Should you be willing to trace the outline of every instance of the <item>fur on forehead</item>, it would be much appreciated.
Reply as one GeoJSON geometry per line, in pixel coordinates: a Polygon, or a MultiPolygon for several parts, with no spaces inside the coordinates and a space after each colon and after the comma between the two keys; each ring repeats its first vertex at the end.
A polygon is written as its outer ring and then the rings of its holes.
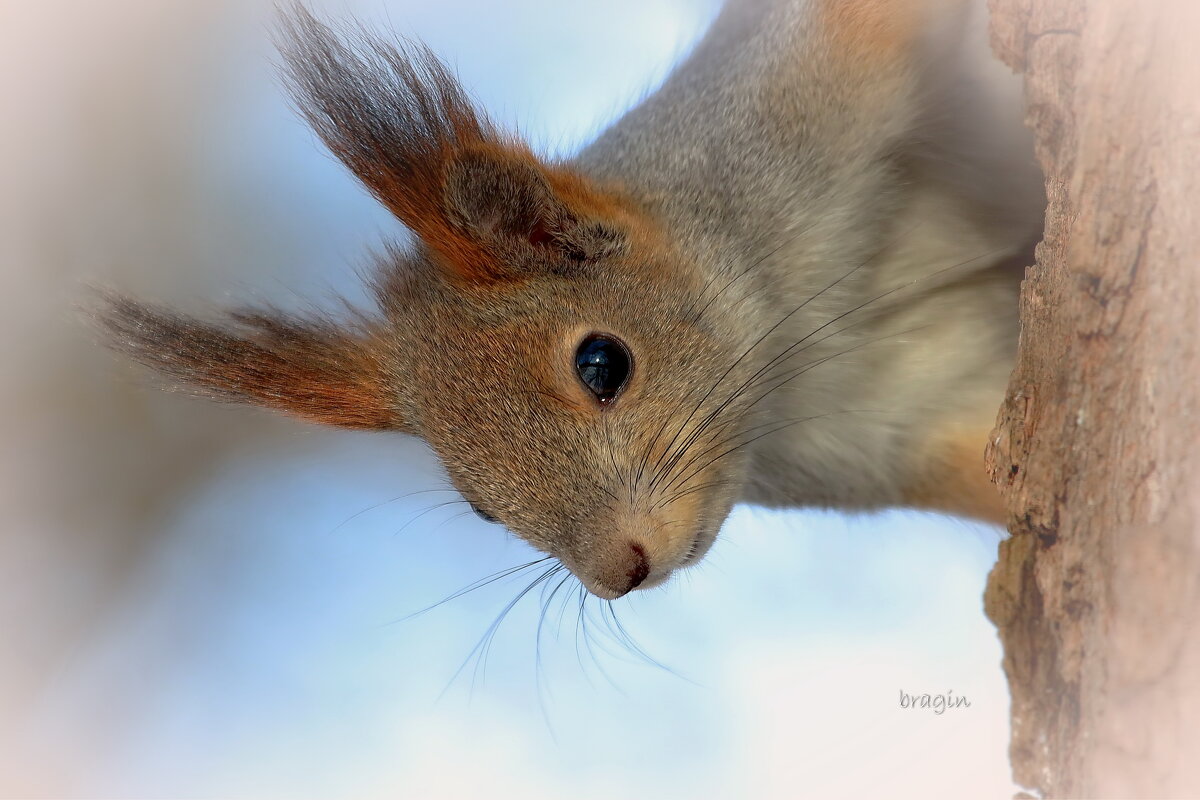
{"type": "Polygon", "coordinates": [[[363,29],[336,31],[298,4],[287,13],[281,26],[281,47],[286,63],[285,76],[300,113],[337,158],[418,237],[434,261],[453,281],[472,283],[506,280],[532,270],[567,270],[573,264],[601,259],[621,250],[630,213],[621,200],[565,166],[542,163],[524,143],[503,133],[477,109],[450,69],[422,44],[408,42],[394,45],[363,29]]]}

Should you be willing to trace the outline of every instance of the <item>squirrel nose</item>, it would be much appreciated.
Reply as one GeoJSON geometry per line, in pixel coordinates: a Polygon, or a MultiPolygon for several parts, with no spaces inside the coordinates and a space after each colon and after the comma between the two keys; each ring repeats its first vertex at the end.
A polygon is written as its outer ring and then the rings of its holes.
{"type": "Polygon", "coordinates": [[[625,573],[630,582],[627,591],[630,591],[640,585],[646,578],[649,575],[650,569],[644,548],[640,544],[634,543],[630,543],[630,549],[634,557],[631,568],[625,573]]]}
{"type": "Polygon", "coordinates": [[[640,543],[630,542],[608,568],[592,576],[591,580],[583,580],[591,592],[605,599],[615,599],[625,595],[643,583],[650,574],[651,568],[645,549],[640,543]]]}

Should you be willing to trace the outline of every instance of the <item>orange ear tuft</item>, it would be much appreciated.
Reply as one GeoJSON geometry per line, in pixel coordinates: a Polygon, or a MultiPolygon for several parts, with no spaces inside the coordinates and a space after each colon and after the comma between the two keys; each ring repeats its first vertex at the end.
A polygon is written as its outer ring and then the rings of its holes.
{"type": "MultiPolygon", "coordinates": [[[[361,30],[340,36],[300,6],[285,21],[283,51],[287,61],[287,77],[301,113],[329,148],[387,208],[415,232],[451,277],[473,283],[501,279],[529,267],[539,251],[570,238],[568,233],[597,203],[589,201],[583,180],[560,167],[545,167],[524,144],[502,136],[484,114],[476,111],[453,73],[424,46],[410,43],[397,47],[361,30]]],[[[588,249],[570,245],[571,257],[588,249]]]]}
{"type": "Polygon", "coordinates": [[[449,228],[441,205],[446,166],[457,153],[496,139],[495,129],[485,117],[476,113],[462,88],[446,66],[425,46],[412,44],[400,50],[362,30],[340,37],[328,26],[316,20],[306,8],[298,5],[284,18],[282,51],[287,62],[285,75],[300,112],[334,155],[387,207],[433,249],[450,261],[472,264],[479,258],[473,246],[449,228]]]}
{"type": "Polygon", "coordinates": [[[315,422],[349,428],[405,430],[394,388],[398,382],[386,356],[386,348],[364,325],[353,331],[326,319],[299,320],[274,313],[252,312],[232,315],[228,326],[217,326],[116,296],[99,317],[114,345],[135,359],[214,399],[254,404],[315,422]]]}

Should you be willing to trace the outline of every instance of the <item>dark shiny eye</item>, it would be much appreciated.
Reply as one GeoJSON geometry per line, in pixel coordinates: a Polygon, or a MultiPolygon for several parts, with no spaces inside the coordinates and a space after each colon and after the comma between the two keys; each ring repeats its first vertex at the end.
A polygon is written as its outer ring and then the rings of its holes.
{"type": "Polygon", "coordinates": [[[628,380],[632,366],[632,357],[624,344],[614,338],[603,335],[593,335],[585,339],[578,348],[575,361],[577,372],[583,382],[601,403],[608,403],[615,399],[628,380]]]}
{"type": "Polygon", "coordinates": [[[497,520],[479,507],[473,503],[468,502],[472,510],[478,517],[486,522],[493,523],[497,522],[497,520]]]}

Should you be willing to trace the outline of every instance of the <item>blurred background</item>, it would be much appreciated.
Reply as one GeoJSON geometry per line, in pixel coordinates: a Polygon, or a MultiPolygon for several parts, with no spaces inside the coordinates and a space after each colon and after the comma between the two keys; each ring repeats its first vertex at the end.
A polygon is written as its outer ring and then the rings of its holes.
{"type": "MultiPolygon", "coordinates": [[[[588,797],[1009,796],[1007,698],[996,635],[982,613],[982,590],[1001,532],[960,521],[906,512],[860,517],[738,509],[706,562],[669,586],[615,603],[621,624],[649,657],[632,650],[612,623],[553,598],[539,636],[540,598],[532,593],[514,608],[485,653],[475,645],[527,581],[506,578],[414,617],[409,616],[481,578],[536,557],[522,543],[450,505],[436,460],[415,439],[336,432],[157,391],[153,378],[99,348],[81,313],[93,286],[115,286],[197,311],[262,299],[285,306],[363,296],[356,276],[370,249],[404,233],[324,152],[292,114],[275,78],[270,0],[0,0],[0,244],[3,395],[0,528],[0,796],[17,798],[588,797]],[[899,707],[900,692],[962,695],[971,705],[941,714],[899,707]]],[[[509,0],[342,0],[312,3],[318,11],[423,38],[454,65],[482,104],[550,153],[569,153],[654,86],[703,31],[717,10],[713,0],[509,0]]]]}

